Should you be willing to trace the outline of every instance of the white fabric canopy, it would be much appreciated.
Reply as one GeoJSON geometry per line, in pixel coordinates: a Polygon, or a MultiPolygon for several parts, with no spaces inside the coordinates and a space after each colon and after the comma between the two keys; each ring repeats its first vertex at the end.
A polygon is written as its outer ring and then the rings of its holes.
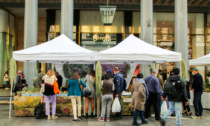
{"type": "Polygon", "coordinates": [[[103,63],[109,63],[116,62],[114,63],[132,62],[141,63],[139,64],[157,63],[172,62],[181,61],[182,57],[181,58],[181,53],[171,51],[149,44],[138,38],[133,35],[131,35],[117,45],[116,46],[100,52],[99,60],[103,63]]]}
{"type": "Polygon", "coordinates": [[[197,66],[206,66],[210,65],[210,54],[207,54],[207,55],[200,57],[196,59],[189,60],[189,65],[194,66],[192,65],[197,66]]]}
{"type": "Polygon", "coordinates": [[[25,62],[25,61],[32,62],[36,62],[36,61],[48,63],[64,63],[79,64],[83,64],[94,63],[98,58],[98,53],[84,48],[78,45],[63,34],[58,37],[42,44],[38,45],[25,49],[18,51],[14,51],[13,53],[13,57],[15,60],[25,62]]]}

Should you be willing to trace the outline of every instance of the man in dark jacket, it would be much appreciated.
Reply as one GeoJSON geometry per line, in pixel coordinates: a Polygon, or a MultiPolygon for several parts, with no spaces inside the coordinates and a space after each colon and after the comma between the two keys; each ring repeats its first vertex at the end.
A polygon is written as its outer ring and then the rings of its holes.
{"type": "Polygon", "coordinates": [[[155,113],[155,119],[156,121],[160,121],[161,117],[160,119],[160,96],[162,92],[160,83],[157,77],[158,72],[156,71],[158,70],[152,70],[152,74],[149,76],[145,78],[145,82],[147,86],[149,93],[149,97],[146,101],[145,114],[145,118],[149,118],[150,109],[152,105],[153,105],[153,106],[155,113]]]}
{"type": "MultiPolygon", "coordinates": [[[[188,105],[188,101],[186,93],[186,88],[184,82],[179,75],[180,71],[179,68],[173,68],[172,73],[172,74],[168,79],[166,83],[166,84],[170,82],[171,83],[175,84],[175,88],[177,93],[176,97],[169,95],[168,94],[169,107],[168,111],[165,114],[162,120],[160,121],[161,125],[161,126],[165,126],[166,121],[168,118],[174,111],[175,109],[176,119],[176,124],[177,126],[181,126],[181,118],[182,102],[184,98],[185,102],[185,105],[188,105]]],[[[166,96],[165,91],[162,96],[162,99],[165,100],[166,96]]]]}
{"type": "Polygon", "coordinates": [[[202,108],[201,98],[203,91],[203,79],[200,73],[199,73],[197,68],[193,68],[192,70],[193,70],[192,72],[194,80],[192,85],[192,89],[194,93],[194,97],[193,102],[195,110],[195,117],[192,117],[192,119],[200,119],[202,118],[203,106],[202,108]]]}
{"type": "MultiPolygon", "coordinates": [[[[115,90],[114,91],[114,96],[119,98],[120,104],[121,102],[121,97],[123,89],[124,82],[124,78],[122,73],[120,72],[118,67],[115,67],[114,70],[114,74],[115,74],[114,78],[113,82],[114,81],[115,90]]],[[[122,119],[122,104],[121,107],[121,112],[117,113],[116,114],[115,119],[117,120],[118,119],[122,119]]]]}

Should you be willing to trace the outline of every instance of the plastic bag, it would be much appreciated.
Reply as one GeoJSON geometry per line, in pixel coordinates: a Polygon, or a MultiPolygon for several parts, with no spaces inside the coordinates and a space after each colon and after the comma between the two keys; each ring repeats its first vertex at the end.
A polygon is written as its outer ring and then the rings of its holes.
{"type": "Polygon", "coordinates": [[[167,110],[168,110],[166,101],[163,101],[161,108],[161,115],[165,116],[164,115],[166,114],[167,110]]]}
{"type": "Polygon", "coordinates": [[[115,99],[112,105],[112,112],[120,112],[121,110],[121,105],[119,101],[118,97],[116,98],[115,99]]]}

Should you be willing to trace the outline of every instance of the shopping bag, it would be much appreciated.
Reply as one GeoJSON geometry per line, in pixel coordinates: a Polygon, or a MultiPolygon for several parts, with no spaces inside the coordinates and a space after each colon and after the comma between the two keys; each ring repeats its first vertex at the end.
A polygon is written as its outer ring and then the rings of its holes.
{"type": "Polygon", "coordinates": [[[163,115],[163,117],[166,113],[168,109],[167,110],[167,105],[166,101],[163,101],[161,108],[161,115],[163,115]]]}
{"type": "Polygon", "coordinates": [[[115,99],[112,105],[112,112],[120,112],[121,110],[121,105],[119,101],[118,97],[116,98],[115,99]]]}

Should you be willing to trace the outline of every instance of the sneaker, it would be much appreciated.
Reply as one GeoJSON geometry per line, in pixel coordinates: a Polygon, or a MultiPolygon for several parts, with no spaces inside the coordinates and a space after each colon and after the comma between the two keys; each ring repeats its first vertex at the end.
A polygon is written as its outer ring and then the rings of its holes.
{"type": "Polygon", "coordinates": [[[191,117],[191,119],[201,119],[200,116],[193,116],[195,117],[191,117]]]}
{"type": "Polygon", "coordinates": [[[81,116],[76,118],[78,118],[78,121],[81,121],[82,120],[81,116]]]}
{"type": "Polygon", "coordinates": [[[203,116],[200,116],[200,119],[203,119],[203,116]]]}
{"type": "Polygon", "coordinates": [[[78,120],[77,119],[73,119],[72,122],[78,122],[78,120]]]}
{"type": "Polygon", "coordinates": [[[144,124],[148,124],[148,121],[145,120],[141,123],[144,124]]]}
{"type": "Polygon", "coordinates": [[[51,116],[49,114],[47,119],[50,120],[51,120],[51,116]]]}
{"type": "Polygon", "coordinates": [[[107,119],[105,120],[109,122],[110,120],[110,118],[105,118],[107,119]]]}
{"type": "Polygon", "coordinates": [[[105,119],[101,117],[97,120],[103,122],[104,120],[105,119]]]}
{"type": "Polygon", "coordinates": [[[161,126],[165,126],[165,121],[164,120],[160,120],[160,122],[161,126]]]}
{"type": "Polygon", "coordinates": [[[138,123],[134,123],[133,121],[132,126],[140,126],[140,124],[138,123]]]}
{"type": "Polygon", "coordinates": [[[58,117],[59,116],[52,115],[52,119],[57,119],[58,117]]]}

